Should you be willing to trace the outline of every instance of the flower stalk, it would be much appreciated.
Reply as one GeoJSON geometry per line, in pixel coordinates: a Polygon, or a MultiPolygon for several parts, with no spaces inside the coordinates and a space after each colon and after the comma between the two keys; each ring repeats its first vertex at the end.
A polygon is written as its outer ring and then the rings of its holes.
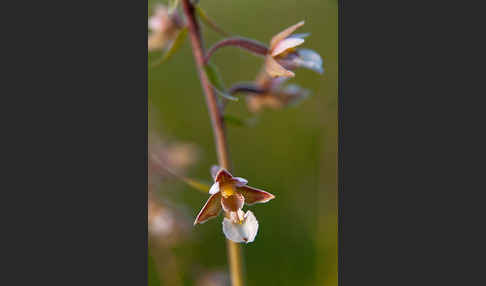
{"type": "Polygon", "coordinates": [[[268,49],[265,45],[254,40],[248,39],[241,37],[232,37],[224,39],[217,43],[212,46],[207,53],[204,62],[207,63],[214,52],[219,49],[226,46],[235,46],[253,53],[259,55],[263,56],[268,53],[268,49]]]}
{"type": "Polygon", "coordinates": [[[247,93],[262,94],[266,92],[267,92],[267,88],[261,87],[253,83],[237,83],[232,86],[228,91],[229,95],[234,95],[240,93],[247,93]]]}
{"type": "MultiPolygon", "coordinates": [[[[230,162],[226,138],[224,126],[224,120],[218,105],[217,98],[204,70],[205,58],[202,38],[199,25],[195,16],[196,10],[189,0],[182,0],[182,8],[187,20],[193,55],[195,60],[202,88],[205,94],[206,101],[210,115],[215,142],[219,165],[223,168],[230,170],[230,162]]],[[[231,281],[233,286],[243,286],[243,275],[242,271],[243,267],[241,250],[240,246],[236,243],[227,239],[227,247],[230,270],[231,281]]]]}

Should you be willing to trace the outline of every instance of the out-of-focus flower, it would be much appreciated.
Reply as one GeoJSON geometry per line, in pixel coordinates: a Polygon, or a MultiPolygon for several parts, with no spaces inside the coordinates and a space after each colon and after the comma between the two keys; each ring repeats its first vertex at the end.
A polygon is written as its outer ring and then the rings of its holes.
{"type": "Polygon", "coordinates": [[[160,247],[162,243],[165,246],[171,245],[182,240],[183,238],[187,237],[189,230],[190,223],[187,219],[186,215],[180,210],[173,206],[159,202],[156,202],[154,198],[149,195],[148,206],[148,230],[150,235],[155,238],[160,247]]]}
{"type": "Polygon", "coordinates": [[[151,51],[158,50],[162,50],[170,44],[177,36],[180,31],[185,25],[183,20],[177,12],[177,10],[171,11],[165,5],[161,4],[157,4],[155,11],[153,16],[149,17],[148,26],[151,32],[148,37],[148,50],[151,51]]]}
{"type": "Polygon", "coordinates": [[[230,285],[230,279],[228,274],[224,272],[220,271],[209,271],[211,272],[206,272],[201,275],[197,280],[196,285],[199,286],[225,286],[230,285]]]}
{"type": "Polygon", "coordinates": [[[178,173],[184,173],[188,166],[194,163],[197,158],[197,151],[195,146],[189,143],[173,142],[169,143],[154,134],[151,134],[149,144],[149,174],[158,175],[162,175],[166,173],[166,170],[171,170],[178,173]]]}
{"type": "Polygon", "coordinates": [[[309,90],[301,88],[299,85],[294,84],[284,85],[284,84],[288,78],[284,77],[271,78],[264,73],[263,72],[256,82],[260,89],[266,91],[262,93],[249,93],[246,98],[248,109],[252,112],[260,112],[263,108],[278,109],[288,106],[294,105],[306,98],[310,94],[309,90]]]}
{"type": "Polygon", "coordinates": [[[293,32],[305,24],[303,20],[276,35],[271,39],[270,46],[267,53],[265,63],[265,68],[268,74],[272,77],[293,77],[296,75],[291,71],[299,67],[304,67],[323,74],[322,60],[319,54],[314,51],[306,49],[302,49],[296,50],[296,47],[304,43],[304,38],[309,34],[298,34],[292,35],[293,32]]]}
{"type": "MultiPolygon", "coordinates": [[[[183,206],[171,202],[163,193],[157,192],[157,190],[168,190],[166,181],[169,177],[169,170],[181,174],[185,173],[188,167],[194,163],[197,157],[196,147],[192,144],[177,142],[170,142],[162,138],[156,133],[152,131],[149,136],[149,141],[148,196],[148,228],[150,236],[158,246],[164,248],[182,240],[188,236],[191,224],[191,220],[183,206]]],[[[170,178],[174,177],[171,174],[170,178]]]]}
{"type": "MultiPolygon", "coordinates": [[[[241,225],[239,230],[242,234],[241,236],[249,241],[253,241],[254,237],[258,228],[258,224],[256,220],[251,212],[244,213],[242,210],[244,204],[250,205],[258,203],[264,203],[276,197],[265,191],[247,186],[248,181],[240,177],[234,177],[226,170],[218,166],[214,166],[210,169],[214,179],[214,183],[209,191],[211,195],[197,216],[194,224],[203,223],[212,218],[216,217],[223,208],[226,219],[232,223],[237,225],[241,225]],[[256,221],[256,228],[254,223],[256,221]]],[[[224,226],[223,229],[228,239],[236,238],[234,236],[228,236],[224,226]]],[[[242,241],[233,240],[241,243],[242,241]]],[[[226,224],[223,221],[223,226],[226,224]]]]}

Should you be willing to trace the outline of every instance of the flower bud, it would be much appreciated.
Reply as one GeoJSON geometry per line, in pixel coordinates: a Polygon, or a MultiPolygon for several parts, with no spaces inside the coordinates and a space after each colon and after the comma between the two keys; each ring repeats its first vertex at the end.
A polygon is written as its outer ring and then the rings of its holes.
{"type": "Polygon", "coordinates": [[[306,49],[297,49],[297,47],[303,44],[308,34],[296,34],[292,35],[293,32],[304,25],[304,20],[286,29],[273,37],[270,43],[270,47],[265,62],[265,68],[268,75],[273,78],[280,77],[295,77],[293,70],[299,67],[308,68],[322,74],[323,73],[322,60],[319,54],[314,51],[306,49]]]}

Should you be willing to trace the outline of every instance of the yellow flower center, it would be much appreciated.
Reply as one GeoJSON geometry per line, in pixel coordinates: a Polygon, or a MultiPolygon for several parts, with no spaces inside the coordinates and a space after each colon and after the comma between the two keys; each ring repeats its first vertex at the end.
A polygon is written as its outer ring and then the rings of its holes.
{"type": "Polygon", "coordinates": [[[234,183],[226,183],[222,185],[221,190],[222,195],[226,198],[232,195],[236,194],[236,190],[235,185],[234,183]]]}

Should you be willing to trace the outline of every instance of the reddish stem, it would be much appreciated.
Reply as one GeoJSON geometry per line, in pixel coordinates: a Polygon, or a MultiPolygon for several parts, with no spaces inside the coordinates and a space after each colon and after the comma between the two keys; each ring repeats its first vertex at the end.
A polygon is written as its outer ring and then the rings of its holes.
{"type": "Polygon", "coordinates": [[[258,55],[266,55],[268,52],[268,48],[263,44],[254,40],[244,38],[240,37],[233,37],[224,39],[212,46],[206,55],[204,63],[207,63],[212,55],[215,51],[222,47],[229,46],[235,46],[246,50],[258,55]]]}
{"type": "Polygon", "coordinates": [[[198,71],[201,84],[206,98],[206,102],[208,107],[214,134],[218,158],[219,165],[224,168],[229,170],[230,166],[229,157],[225,134],[223,117],[222,117],[214,91],[211,84],[204,71],[204,49],[202,44],[202,40],[198,23],[195,17],[195,7],[187,0],[183,0],[182,3],[184,13],[187,19],[190,38],[193,49],[192,49],[198,71]]]}
{"type": "MultiPolygon", "coordinates": [[[[189,0],[182,0],[182,4],[183,10],[188,22],[188,27],[192,45],[192,49],[199,75],[202,87],[206,97],[206,102],[208,107],[213,129],[215,139],[219,165],[225,169],[230,170],[230,163],[225,134],[224,123],[221,111],[218,106],[214,91],[204,71],[204,51],[202,43],[202,39],[198,23],[195,17],[195,11],[194,7],[189,0]]],[[[241,249],[238,244],[226,239],[232,286],[243,286],[243,264],[242,260],[241,249]]]]}

